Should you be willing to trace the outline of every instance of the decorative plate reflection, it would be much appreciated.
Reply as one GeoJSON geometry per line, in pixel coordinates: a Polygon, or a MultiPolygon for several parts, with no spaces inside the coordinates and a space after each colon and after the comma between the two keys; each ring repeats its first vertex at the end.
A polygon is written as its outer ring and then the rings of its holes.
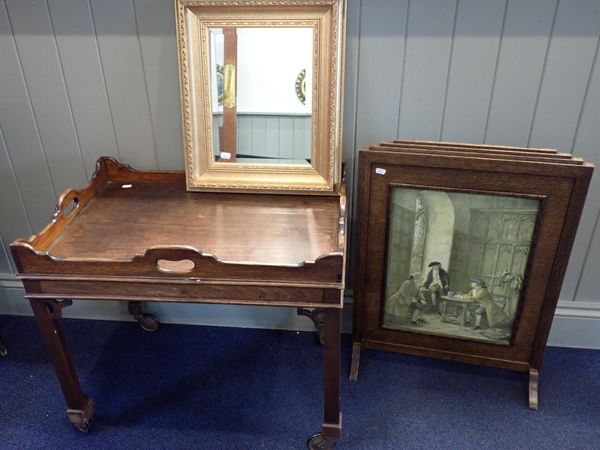
{"type": "Polygon", "coordinates": [[[295,85],[295,89],[297,97],[302,104],[305,104],[306,100],[306,69],[303,69],[299,74],[296,80],[295,85]]]}

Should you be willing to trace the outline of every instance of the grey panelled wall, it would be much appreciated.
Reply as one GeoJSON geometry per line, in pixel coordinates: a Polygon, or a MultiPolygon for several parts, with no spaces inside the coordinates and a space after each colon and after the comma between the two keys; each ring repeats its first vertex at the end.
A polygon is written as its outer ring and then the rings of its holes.
{"type": "MultiPolygon", "coordinates": [[[[355,145],[361,147],[380,140],[392,138],[446,140],[525,146],[557,147],[600,165],[600,68],[597,63],[600,28],[600,3],[596,0],[421,0],[405,1],[364,0],[360,3],[357,71],[355,145]]],[[[600,301],[594,278],[600,261],[600,232],[596,232],[600,206],[600,180],[597,174],[593,180],[561,295],[561,300],[600,301]]]]}
{"type": "Polygon", "coordinates": [[[302,160],[310,157],[311,141],[311,116],[281,116],[242,114],[238,116],[237,153],[258,156],[302,160]]]}
{"type": "MultiPolygon", "coordinates": [[[[243,113],[237,115],[236,149],[238,154],[264,157],[278,159],[288,159],[303,160],[311,157],[311,116],[297,115],[280,115],[243,113]]],[[[227,149],[220,149],[219,140],[219,128],[222,124],[222,114],[213,114],[213,154],[218,155],[221,150],[227,151],[227,149]]]]}
{"type": "MultiPolygon", "coordinates": [[[[556,147],[600,164],[600,68],[597,60],[600,31],[600,0],[349,0],[345,99],[344,152],[350,182],[355,172],[354,148],[393,138],[465,141],[479,143],[556,147]]],[[[83,185],[89,178],[99,155],[111,155],[138,168],[183,169],[183,160],[173,5],[171,0],[0,0],[0,239],[1,297],[14,298],[13,266],[7,252],[10,241],[39,230],[48,221],[57,197],[67,187],[83,185]]],[[[600,210],[600,176],[594,177],[562,292],[561,310],[567,319],[554,328],[574,329],[570,319],[600,317],[600,294],[595,275],[600,264],[600,233],[597,226],[600,210]]],[[[239,313],[230,323],[240,323],[239,316],[254,314],[244,309],[227,309],[239,313]]],[[[290,323],[282,318],[278,325],[290,323]]]]}

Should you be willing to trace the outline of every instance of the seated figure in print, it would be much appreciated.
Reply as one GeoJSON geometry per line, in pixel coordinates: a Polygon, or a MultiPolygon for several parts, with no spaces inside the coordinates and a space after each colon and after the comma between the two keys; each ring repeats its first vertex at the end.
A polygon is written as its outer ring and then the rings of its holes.
{"type": "Polygon", "coordinates": [[[433,309],[441,313],[442,302],[441,301],[441,296],[447,294],[449,285],[448,273],[443,269],[440,262],[434,261],[427,266],[430,270],[422,287],[429,290],[433,309]]]}
{"type": "Polygon", "coordinates": [[[485,282],[478,277],[470,278],[470,283],[471,289],[465,297],[469,298],[472,302],[467,308],[467,323],[471,323],[473,315],[475,320],[471,327],[475,330],[480,329],[482,319],[485,315],[489,327],[505,327],[509,325],[510,319],[506,314],[503,309],[498,306],[494,301],[486,286],[485,282]]]}
{"type": "Polygon", "coordinates": [[[419,286],[419,281],[422,275],[418,272],[413,274],[406,280],[402,284],[398,290],[387,299],[386,304],[386,314],[400,318],[403,314],[403,310],[408,307],[411,323],[418,325],[425,321],[421,317],[425,305],[425,301],[421,294],[419,286]]]}

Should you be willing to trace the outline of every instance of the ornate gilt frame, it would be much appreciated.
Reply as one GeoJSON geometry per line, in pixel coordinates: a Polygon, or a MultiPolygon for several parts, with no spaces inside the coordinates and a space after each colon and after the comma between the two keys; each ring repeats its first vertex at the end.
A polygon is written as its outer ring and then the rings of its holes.
{"type": "Polygon", "coordinates": [[[224,191],[314,194],[337,194],[341,178],[341,146],[343,95],[343,76],[345,45],[345,0],[175,0],[177,27],[177,37],[183,124],[183,131],[187,189],[191,191],[224,191]],[[314,69],[311,145],[311,165],[238,163],[215,162],[212,156],[212,117],[210,103],[208,40],[208,28],[225,26],[252,27],[309,27],[313,29],[314,69]]]}

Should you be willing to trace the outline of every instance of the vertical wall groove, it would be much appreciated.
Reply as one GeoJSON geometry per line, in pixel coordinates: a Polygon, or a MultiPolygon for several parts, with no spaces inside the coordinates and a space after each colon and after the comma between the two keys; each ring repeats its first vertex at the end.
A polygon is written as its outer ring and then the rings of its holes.
{"type": "Polygon", "coordinates": [[[448,96],[448,90],[452,65],[453,54],[455,41],[456,27],[457,18],[460,0],[456,0],[455,4],[455,8],[453,22],[450,50],[448,65],[445,84],[443,105],[442,110],[442,114],[440,126],[439,136],[438,140],[442,141],[447,106],[448,96]]]}
{"type": "Polygon", "coordinates": [[[104,90],[107,98],[108,107],[110,114],[111,121],[113,134],[116,146],[117,155],[119,161],[122,159],[119,142],[117,135],[114,116],[112,110],[112,106],[110,101],[110,97],[108,89],[102,56],[99,45],[98,36],[91,0],[86,0],[88,7],[90,15],[91,23],[93,30],[96,49],[102,74],[102,78],[104,90]]]}
{"type": "Polygon", "coordinates": [[[8,252],[4,243],[4,239],[1,233],[0,234],[0,245],[2,249],[2,253],[4,256],[6,260],[8,267],[12,273],[15,273],[15,267],[14,269],[12,258],[10,257],[8,252]]]}
{"type": "MultiPolygon", "coordinates": [[[[358,165],[355,156],[357,152],[357,110],[360,93],[358,87],[360,83],[360,42],[362,29],[361,22],[362,0],[350,0],[348,7],[355,4],[356,10],[353,16],[347,11],[346,65],[345,70],[346,75],[344,83],[345,94],[344,103],[344,135],[342,139],[342,151],[345,162],[347,197],[350,207],[349,214],[347,252],[348,261],[353,259],[355,241],[352,237],[355,226],[356,191],[355,187],[358,177],[358,165]],[[355,18],[356,40],[351,47],[349,40],[350,36],[350,18],[355,18]],[[352,117],[347,117],[346,112],[347,106],[351,104],[352,117]],[[355,57],[350,59],[349,50],[353,50],[355,57]],[[352,94],[351,101],[346,100],[350,91],[352,94]],[[348,133],[348,123],[349,121],[352,132],[348,133]],[[349,86],[349,80],[354,80],[353,84],[349,86]],[[349,135],[349,144],[346,140],[349,135]]],[[[352,288],[352,275],[350,269],[346,275],[347,288],[352,288]]]]}
{"type": "Polygon", "coordinates": [[[400,81],[400,88],[397,115],[396,138],[400,138],[400,126],[402,111],[402,98],[403,98],[405,74],[407,46],[409,24],[410,10],[411,0],[408,0],[407,3],[405,19],[405,24],[403,32],[404,37],[403,42],[403,47],[401,68],[400,81]]]}
{"type": "Polygon", "coordinates": [[[5,150],[10,172],[15,183],[16,189],[27,224],[29,233],[30,235],[34,234],[33,228],[31,224],[31,220],[28,213],[26,208],[18,178],[14,169],[14,167],[8,148],[7,144],[4,137],[4,134],[1,123],[0,125],[0,140],[2,141],[5,150]]]}
{"type": "MultiPolygon", "coordinates": [[[[585,251],[576,281],[572,300],[577,300],[580,289],[584,276],[585,270],[592,255],[592,249],[597,239],[600,239],[599,227],[600,217],[600,208],[599,208],[594,220],[589,240],[589,244],[585,247],[585,251]]],[[[575,153],[575,146],[579,135],[582,118],[588,104],[590,90],[598,59],[598,55],[600,51],[600,33],[597,41],[588,79],[586,84],[585,91],[575,130],[571,147],[571,153],[575,153]]],[[[594,187],[598,185],[598,173],[596,173],[591,185],[591,190],[587,197],[599,194],[594,191],[594,187]]],[[[596,171],[600,164],[596,163],[596,171]]],[[[597,272],[594,268],[592,272],[597,272]]]]}
{"type": "Polygon", "coordinates": [[[144,83],[144,87],[146,95],[147,106],[150,120],[152,135],[152,139],[154,155],[157,169],[161,169],[158,155],[158,151],[156,141],[156,137],[155,122],[153,117],[148,86],[148,82],[146,76],[146,70],[144,62],[144,58],[141,41],[137,13],[135,4],[135,0],[130,0],[134,18],[136,34],[140,56],[143,76],[144,83]]]}
{"type": "MultiPolygon", "coordinates": [[[[358,88],[360,84],[360,72],[359,70],[361,58],[360,45],[357,44],[360,42],[362,28],[360,19],[363,6],[362,4],[362,0],[357,0],[358,6],[357,34],[356,57],[356,64],[354,68],[355,85],[354,87],[353,110],[352,125],[353,129],[351,143],[352,141],[352,179],[355,181],[349,187],[352,193],[353,198],[351,211],[350,211],[350,224],[354,224],[354,213],[356,206],[356,197],[354,187],[358,178],[358,166],[357,162],[354,158],[354,155],[357,155],[358,130],[356,125],[357,121],[357,111],[359,102],[360,92],[358,88]]],[[[347,122],[347,118],[345,117],[343,122],[347,122]]]]}
{"type": "Polygon", "coordinates": [[[489,121],[491,113],[494,95],[499,63],[502,45],[506,22],[508,8],[509,4],[509,0],[506,0],[505,3],[504,11],[501,28],[499,42],[497,51],[495,64],[494,71],[490,93],[488,106],[483,135],[482,143],[487,143],[487,136],[489,121]]]}
{"type": "Polygon", "coordinates": [[[79,133],[77,127],[70,96],[64,73],[64,69],[59,48],[58,46],[54,24],[50,12],[50,8],[47,0],[45,0],[44,3],[52,32],[53,42],[57,57],[60,74],[66,96],[69,114],[70,119],[73,127],[76,144],[84,174],[86,179],[89,179],[89,175],[85,163],[81,147],[79,133]]]}
{"type": "Polygon", "coordinates": [[[34,120],[33,120],[37,138],[40,145],[40,149],[43,156],[43,162],[47,171],[55,198],[58,198],[58,193],[52,175],[41,136],[37,120],[37,116],[31,98],[27,81],[24,72],[20,53],[15,39],[13,27],[10,14],[5,0],[2,1],[6,12],[13,45],[18,62],[19,69],[25,88],[28,105],[32,113],[34,120]]]}
{"type": "Polygon", "coordinates": [[[582,103],[577,122],[573,136],[573,140],[569,150],[573,155],[575,145],[578,135],[582,116],[585,109],[591,84],[594,71],[596,67],[600,45],[600,35],[599,35],[593,59],[588,78],[582,103]]]}
{"type": "Polygon", "coordinates": [[[530,145],[533,129],[538,109],[540,97],[546,71],[547,64],[555,28],[558,13],[560,2],[560,0],[557,0],[555,6],[554,13],[547,44],[543,62],[542,69],[535,100],[534,107],[528,134],[526,146],[529,147],[530,145]]]}
{"type": "MultiPolygon", "coordinates": [[[[353,109],[352,124],[353,131],[352,136],[353,148],[356,148],[357,136],[357,130],[356,123],[358,106],[360,93],[358,89],[360,82],[360,73],[359,69],[361,60],[360,53],[360,45],[357,45],[361,38],[361,20],[360,20],[362,8],[362,0],[357,0],[358,6],[357,34],[356,57],[356,64],[354,68],[355,85],[354,88],[353,109]]],[[[356,180],[356,171],[353,171],[354,175],[356,180]]],[[[353,163],[353,167],[358,165],[353,163]]],[[[346,123],[346,118],[343,119],[346,123]]]]}

